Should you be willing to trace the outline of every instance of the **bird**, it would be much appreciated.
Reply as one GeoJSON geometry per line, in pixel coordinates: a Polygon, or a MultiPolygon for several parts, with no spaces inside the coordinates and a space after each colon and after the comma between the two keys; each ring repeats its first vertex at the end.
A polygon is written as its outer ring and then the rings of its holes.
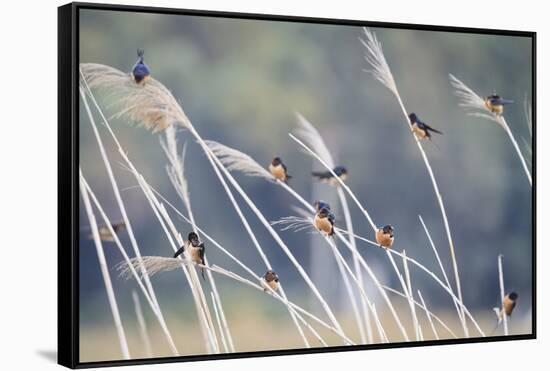
{"type": "Polygon", "coordinates": [[[431,127],[419,119],[415,113],[411,113],[409,116],[410,124],[413,132],[418,139],[423,139],[427,138],[431,140],[431,132],[437,133],[441,135],[444,133],[431,127]]]}
{"type": "MultiPolygon", "coordinates": [[[[313,176],[318,178],[321,182],[329,184],[333,186],[339,185],[338,181],[330,171],[323,172],[312,172],[313,176]]],[[[333,171],[340,179],[340,180],[344,181],[348,178],[348,173],[347,169],[343,166],[336,166],[333,171]]]]}
{"type": "MultiPolygon", "coordinates": [[[[205,247],[203,242],[200,242],[198,235],[194,232],[190,232],[186,241],[184,241],[184,245],[179,248],[173,256],[173,258],[176,258],[180,255],[186,250],[187,250],[190,257],[193,262],[197,264],[205,265],[205,258],[204,260],[205,252],[205,247]]],[[[201,267],[201,274],[204,280],[205,279],[204,268],[201,267]]]]}
{"type": "Polygon", "coordinates": [[[287,167],[282,161],[280,157],[274,157],[270,165],[269,164],[269,169],[272,175],[277,179],[285,183],[288,183],[288,180],[293,177],[289,175],[288,176],[287,167]]]}
{"type": "Polygon", "coordinates": [[[335,222],[334,214],[327,208],[323,206],[315,215],[314,224],[317,229],[322,232],[327,236],[334,236],[334,220],[335,222]]]}
{"type": "Polygon", "coordinates": [[[493,93],[493,94],[486,97],[485,100],[485,105],[491,112],[496,114],[497,115],[502,115],[504,110],[504,105],[512,104],[514,102],[511,100],[504,99],[495,93],[493,93]]]}
{"type": "Polygon", "coordinates": [[[150,70],[148,66],[144,61],[144,49],[138,49],[137,51],[138,59],[132,69],[131,75],[136,84],[141,85],[145,84],[150,78],[150,70]]]}
{"type": "Polygon", "coordinates": [[[497,316],[497,325],[501,323],[503,319],[504,315],[510,317],[513,311],[516,306],[519,295],[515,292],[511,292],[504,296],[502,303],[502,308],[497,307],[493,308],[497,316]]]}
{"type": "MultiPolygon", "coordinates": [[[[101,225],[98,229],[100,239],[103,241],[113,242],[114,241],[114,237],[111,233],[110,228],[106,225],[101,225]]],[[[126,226],[124,221],[123,221],[111,224],[111,227],[118,236],[118,233],[126,229],[126,226]]],[[[88,237],[89,239],[93,239],[93,235],[91,233],[88,237]]]]}
{"type": "Polygon", "coordinates": [[[262,278],[262,284],[264,287],[264,292],[268,292],[270,288],[272,291],[277,291],[280,285],[279,280],[277,273],[272,270],[268,270],[262,278]]]}
{"type": "Polygon", "coordinates": [[[394,241],[394,227],[391,225],[385,225],[377,230],[376,233],[376,240],[380,247],[388,248],[392,248],[391,247],[394,241]]]}

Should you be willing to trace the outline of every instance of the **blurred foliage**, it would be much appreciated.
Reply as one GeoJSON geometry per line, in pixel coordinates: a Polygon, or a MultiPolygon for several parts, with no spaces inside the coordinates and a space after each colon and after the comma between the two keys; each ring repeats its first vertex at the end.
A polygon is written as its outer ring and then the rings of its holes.
{"type": "MultiPolygon", "coordinates": [[[[396,228],[396,247],[440,273],[417,216],[423,215],[451,278],[452,269],[442,220],[429,178],[394,96],[363,70],[368,68],[363,56],[360,27],[121,12],[82,10],[80,21],[80,61],[107,64],[128,72],[136,59],[136,48],[145,48],[145,58],[155,77],[173,92],[201,135],[246,152],[266,166],[274,155],[281,155],[293,177],[290,185],[307,199],[322,198],[333,202],[340,225],[344,223],[333,188],[312,183],[309,171],[320,166],[300,151],[287,134],[296,127],[294,112],[300,112],[319,129],[337,160],[351,171],[348,183],[378,224],[392,223],[396,228]]],[[[424,144],[442,191],[453,234],[466,304],[475,311],[485,314],[498,303],[497,254],[504,254],[505,286],[520,292],[519,313],[530,313],[532,223],[531,190],[505,132],[492,122],[468,116],[458,105],[447,78],[450,72],[483,96],[495,91],[516,102],[504,113],[516,137],[530,138],[521,102],[531,94],[531,39],[518,37],[376,28],[406,108],[445,133],[424,144]]],[[[197,223],[260,274],[264,267],[201,150],[183,130],[178,135],[180,142],[188,141],[186,170],[197,223]]],[[[172,254],[163,232],[131,175],[119,165],[120,159],[111,140],[105,135],[105,142],[144,256],[172,254]]],[[[158,143],[160,138],[121,120],[112,120],[114,131],[134,163],[150,183],[177,206],[182,207],[165,174],[166,160],[158,143]]],[[[348,308],[333,259],[324,243],[316,235],[281,232],[283,238],[318,283],[323,294],[343,310],[348,308]]],[[[87,328],[111,320],[93,244],[87,238],[87,218],[81,206],[81,322],[87,328]]],[[[83,172],[113,220],[121,219],[86,115],[82,109],[80,132],[80,161],[83,172]]],[[[247,207],[243,208],[289,293],[290,298],[318,312],[316,300],[309,302],[302,279],[247,207]]],[[[294,213],[290,207],[296,203],[281,189],[265,181],[237,176],[248,193],[271,221],[294,213]]],[[[189,320],[194,318],[188,288],[181,273],[172,272],[153,278],[161,305],[189,320]]],[[[433,309],[451,307],[448,296],[421,272],[414,270],[411,278],[433,309]]],[[[395,276],[382,252],[361,244],[360,248],[382,280],[399,287],[395,276]]],[[[136,284],[115,278],[115,289],[123,312],[132,311],[130,291],[136,284]]],[[[373,234],[360,212],[352,207],[356,233],[366,236],[373,234]]],[[[241,272],[214,248],[206,250],[210,262],[241,272]]],[[[221,282],[223,300],[248,292],[232,282],[221,282]]],[[[107,258],[111,267],[123,259],[115,248],[107,245],[107,258]]],[[[269,313],[271,302],[252,294],[244,296],[269,313]]],[[[184,236],[190,227],[179,221],[184,236]]],[[[125,233],[122,240],[131,249],[125,233]]]]}

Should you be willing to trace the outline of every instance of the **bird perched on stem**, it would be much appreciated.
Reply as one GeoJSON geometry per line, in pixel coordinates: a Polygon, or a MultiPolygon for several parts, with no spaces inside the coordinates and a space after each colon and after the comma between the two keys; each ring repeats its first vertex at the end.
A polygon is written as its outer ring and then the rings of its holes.
{"type": "Polygon", "coordinates": [[[277,179],[285,183],[287,183],[290,178],[293,178],[288,174],[286,165],[282,162],[281,158],[277,157],[274,157],[269,167],[269,169],[272,175],[277,179]]]}
{"type": "MultiPolygon", "coordinates": [[[[180,255],[185,251],[187,251],[192,261],[196,264],[206,265],[204,260],[205,252],[205,248],[204,243],[199,241],[198,235],[194,232],[190,232],[186,241],[184,241],[184,245],[179,248],[176,252],[173,257],[176,258],[180,255]]],[[[201,267],[201,274],[204,280],[205,279],[204,268],[201,267]]]]}
{"type": "Polygon", "coordinates": [[[394,229],[392,225],[386,225],[381,228],[379,228],[376,232],[376,240],[380,247],[388,248],[392,248],[391,247],[394,241],[394,229]]]}
{"type": "Polygon", "coordinates": [[[498,307],[493,308],[497,316],[498,324],[502,322],[504,315],[510,317],[517,303],[518,295],[516,292],[511,292],[505,296],[502,302],[502,308],[496,308],[498,307]]]}
{"type": "MultiPolygon", "coordinates": [[[[334,176],[331,171],[326,171],[322,172],[312,172],[312,175],[317,178],[323,183],[326,183],[333,186],[338,186],[339,184],[338,180],[334,176]]],[[[336,166],[333,171],[340,179],[340,180],[344,181],[348,178],[348,173],[347,169],[343,166],[336,166]]]]}
{"type": "Polygon", "coordinates": [[[504,110],[504,106],[513,103],[513,101],[511,100],[504,99],[495,93],[491,95],[486,97],[485,101],[485,105],[489,110],[497,115],[502,115],[504,110]]]}
{"type": "Polygon", "coordinates": [[[268,286],[272,291],[277,291],[279,287],[279,278],[277,274],[272,270],[268,270],[262,278],[262,284],[264,287],[264,291],[267,292],[269,291],[268,286]]]}
{"type": "Polygon", "coordinates": [[[411,128],[413,132],[418,139],[423,139],[427,138],[431,140],[431,132],[437,133],[441,135],[444,133],[431,127],[419,119],[415,113],[410,113],[409,117],[411,128]]]}
{"type": "Polygon", "coordinates": [[[138,59],[133,68],[131,73],[132,77],[136,84],[141,85],[145,84],[150,78],[150,69],[144,61],[144,49],[138,49],[137,51],[138,59]]]}
{"type": "Polygon", "coordinates": [[[327,208],[323,206],[315,215],[314,224],[317,229],[322,232],[327,236],[334,236],[334,220],[335,222],[334,214],[327,208]]]}
{"type": "MultiPolygon", "coordinates": [[[[112,242],[114,241],[114,237],[111,233],[110,228],[106,225],[101,225],[98,229],[100,239],[103,241],[112,242]]],[[[111,226],[115,233],[118,235],[118,233],[124,231],[126,228],[125,222],[121,220],[121,222],[111,224],[111,226]]],[[[91,233],[88,237],[89,239],[93,239],[93,235],[91,233]]]]}

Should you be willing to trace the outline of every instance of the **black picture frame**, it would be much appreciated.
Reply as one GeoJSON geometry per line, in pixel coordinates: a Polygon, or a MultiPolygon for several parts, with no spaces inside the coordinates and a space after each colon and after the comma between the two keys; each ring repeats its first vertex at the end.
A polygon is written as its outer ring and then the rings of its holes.
{"type": "Polygon", "coordinates": [[[331,352],[457,344],[471,344],[475,343],[537,339],[536,285],[536,229],[537,159],[536,140],[537,136],[536,83],[536,32],[396,23],[274,15],[150,7],[76,2],[58,7],[58,363],[69,368],[82,368],[226,359],[331,352]],[[533,238],[532,265],[532,333],[523,335],[497,336],[429,341],[416,341],[382,344],[347,346],[336,346],[325,348],[300,349],[233,353],[229,354],[184,356],[80,363],[79,358],[79,212],[78,170],[79,156],[79,97],[78,90],[79,78],[78,73],[79,41],[79,11],[83,9],[89,9],[183,15],[293,22],[378,27],[402,29],[502,35],[528,37],[532,42],[532,117],[533,123],[532,134],[532,174],[533,178],[532,199],[532,234],[533,238]]]}

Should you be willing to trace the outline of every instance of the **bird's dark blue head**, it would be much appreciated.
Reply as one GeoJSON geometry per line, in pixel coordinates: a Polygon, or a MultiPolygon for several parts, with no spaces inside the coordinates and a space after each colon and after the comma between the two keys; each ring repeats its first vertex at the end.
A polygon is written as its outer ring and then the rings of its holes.
{"type": "Polygon", "coordinates": [[[510,292],[512,293],[508,294],[508,297],[512,300],[514,301],[517,300],[517,299],[519,295],[515,292],[510,292]]]}
{"type": "Polygon", "coordinates": [[[343,166],[338,166],[333,169],[334,173],[338,176],[340,176],[348,173],[347,169],[343,166]]]}
{"type": "Polygon", "coordinates": [[[280,157],[274,157],[272,161],[272,165],[275,166],[277,166],[281,164],[282,162],[280,157]]]}
{"type": "Polygon", "coordinates": [[[319,201],[315,201],[314,205],[317,211],[319,211],[323,208],[329,209],[330,211],[330,205],[326,202],[322,200],[317,200],[319,201]]]}
{"type": "Polygon", "coordinates": [[[394,229],[392,225],[385,225],[382,229],[384,234],[389,234],[393,235],[394,229]]]}
{"type": "Polygon", "coordinates": [[[329,216],[331,212],[330,213],[330,209],[324,207],[320,209],[318,213],[319,217],[324,218],[329,216]]]}
{"type": "Polygon", "coordinates": [[[418,118],[416,114],[415,113],[411,113],[410,115],[409,113],[409,117],[411,125],[418,121],[418,118]]]}
{"type": "Polygon", "coordinates": [[[188,241],[191,242],[192,245],[196,247],[197,246],[199,245],[199,240],[198,235],[194,232],[190,232],[188,236],[188,241]]]}

